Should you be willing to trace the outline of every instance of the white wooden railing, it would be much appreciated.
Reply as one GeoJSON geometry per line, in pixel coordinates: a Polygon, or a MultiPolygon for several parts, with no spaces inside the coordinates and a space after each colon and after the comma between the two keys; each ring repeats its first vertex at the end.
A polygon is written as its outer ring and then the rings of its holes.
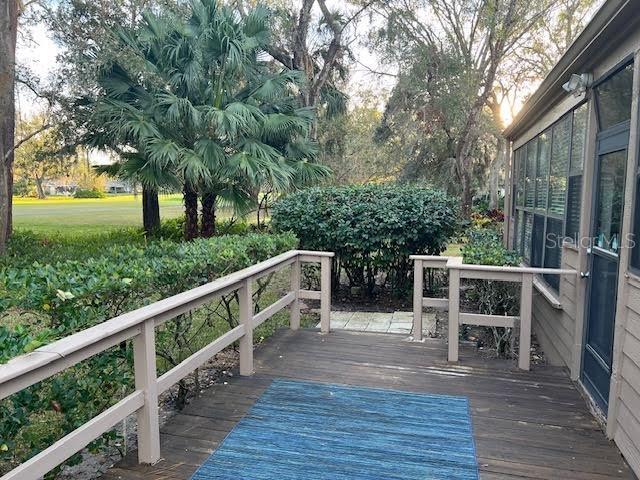
{"type": "Polygon", "coordinates": [[[253,329],[285,307],[290,306],[290,327],[297,330],[300,326],[299,299],[318,299],[321,303],[321,332],[328,333],[330,329],[331,261],[334,253],[294,250],[282,254],[204,285],[119,316],[100,324],[37,349],[0,366],[0,400],[9,396],[127,340],[133,339],[134,359],[135,391],[114,405],[2,477],[2,480],[36,480],[60,464],[133,413],[137,413],[138,429],[138,457],[140,462],[153,464],[160,459],[160,442],[158,408],[158,396],[228,346],[239,340],[240,375],[253,374],[253,329]],[[215,298],[234,291],[239,291],[239,325],[224,334],[159,377],[156,372],[155,327],[215,298]],[[291,265],[290,290],[286,295],[255,315],[252,299],[252,285],[254,280],[291,265]],[[321,290],[313,291],[300,289],[301,263],[321,263],[321,290]]]}
{"type": "Polygon", "coordinates": [[[531,325],[532,313],[533,281],[534,276],[539,274],[554,275],[578,275],[575,270],[561,269],[463,264],[461,257],[452,257],[413,255],[409,257],[414,261],[413,340],[422,341],[422,323],[423,307],[430,307],[448,310],[448,361],[458,362],[460,325],[475,325],[482,326],[519,328],[519,355],[518,365],[520,369],[530,370],[531,325]],[[495,315],[460,312],[460,282],[462,278],[514,282],[521,283],[520,316],[495,315]],[[448,298],[439,298],[423,297],[423,274],[425,268],[447,269],[449,276],[448,298]]]}

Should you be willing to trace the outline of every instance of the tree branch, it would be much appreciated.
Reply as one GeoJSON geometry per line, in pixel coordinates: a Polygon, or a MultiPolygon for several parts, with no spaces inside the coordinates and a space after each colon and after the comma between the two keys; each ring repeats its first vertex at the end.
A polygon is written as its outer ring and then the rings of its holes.
{"type": "Polygon", "coordinates": [[[8,160],[9,156],[21,146],[28,141],[53,126],[47,122],[40,127],[23,138],[11,148],[9,148],[7,152],[5,152],[4,159],[5,163],[8,160]]]}

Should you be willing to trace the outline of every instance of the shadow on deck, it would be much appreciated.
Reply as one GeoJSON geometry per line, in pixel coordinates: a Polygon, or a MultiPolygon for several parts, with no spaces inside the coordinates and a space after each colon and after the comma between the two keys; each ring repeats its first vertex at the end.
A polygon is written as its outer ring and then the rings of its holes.
{"type": "Polygon", "coordinates": [[[104,479],[187,479],[221,442],[275,377],[394,389],[406,391],[466,396],[470,402],[480,478],[485,480],[526,478],[576,480],[633,478],[617,448],[607,440],[587,408],[585,402],[562,368],[534,366],[531,372],[517,370],[513,362],[479,358],[472,350],[460,349],[460,364],[447,364],[446,344],[438,339],[429,339],[422,343],[407,343],[405,336],[337,331],[325,336],[314,330],[282,330],[255,351],[255,375],[251,377],[235,377],[226,385],[217,385],[206,391],[166,424],[161,431],[162,460],[154,466],[138,465],[135,451],[106,474],[104,479]]]}

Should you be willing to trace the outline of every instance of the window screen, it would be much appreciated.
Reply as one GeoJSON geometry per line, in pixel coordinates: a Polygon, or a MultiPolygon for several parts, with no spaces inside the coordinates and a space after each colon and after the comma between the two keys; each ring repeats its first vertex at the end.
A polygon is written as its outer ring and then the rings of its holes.
{"type": "MultiPolygon", "coordinates": [[[[544,268],[560,268],[561,264],[562,244],[563,240],[562,233],[562,221],[558,219],[549,218],[548,217],[545,238],[544,268]]],[[[548,284],[558,291],[559,286],[559,275],[545,275],[544,277],[548,284]]]]}
{"type": "Polygon", "coordinates": [[[570,113],[553,126],[553,146],[551,163],[550,168],[549,191],[549,213],[557,215],[564,215],[567,184],[567,174],[569,166],[570,149],[571,141],[571,116],[570,113]]]}
{"type": "Polygon", "coordinates": [[[531,246],[531,254],[530,265],[534,267],[541,267],[543,263],[544,240],[545,238],[545,217],[541,215],[534,215],[533,228],[531,246]]]}
{"type": "Polygon", "coordinates": [[[537,166],[536,173],[536,195],[535,206],[536,210],[546,211],[549,180],[549,164],[551,153],[551,131],[546,131],[539,136],[538,143],[539,145],[537,166]]]}
{"type": "Polygon", "coordinates": [[[567,213],[566,213],[565,236],[572,241],[577,242],[579,233],[583,168],[584,162],[584,154],[587,125],[587,104],[584,104],[573,111],[573,123],[571,137],[571,151],[568,184],[567,213]]]}
{"type": "Polygon", "coordinates": [[[525,206],[528,208],[535,208],[535,184],[537,152],[537,138],[527,144],[526,172],[525,179],[525,206]]]}
{"type": "Polygon", "coordinates": [[[596,98],[598,114],[598,121],[600,130],[604,130],[630,119],[631,113],[633,74],[633,64],[630,64],[601,84],[596,87],[596,98]]]}
{"type": "Polygon", "coordinates": [[[525,183],[525,157],[526,147],[522,147],[516,151],[515,155],[516,165],[516,177],[517,181],[516,186],[517,191],[516,196],[516,207],[524,207],[525,183]]]}
{"type": "Polygon", "coordinates": [[[523,251],[523,257],[528,264],[531,260],[531,244],[533,228],[533,214],[525,213],[524,216],[524,228],[523,251]]]}

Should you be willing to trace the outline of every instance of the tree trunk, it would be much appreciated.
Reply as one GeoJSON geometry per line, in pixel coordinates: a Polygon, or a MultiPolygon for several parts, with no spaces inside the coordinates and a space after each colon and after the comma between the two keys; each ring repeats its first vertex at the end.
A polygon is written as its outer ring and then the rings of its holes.
{"type": "Polygon", "coordinates": [[[202,211],[201,236],[207,238],[215,236],[216,232],[216,210],[217,194],[208,192],[202,196],[202,211]]]}
{"type": "Polygon", "coordinates": [[[43,178],[37,175],[34,176],[34,177],[36,185],[37,197],[40,199],[45,199],[46,197],[43,186],[43,178]]]}
{"type": "Polygon", "coordinates": [[[185,208],[185,227],[184,234],[185,240],[192,240],[198,236],[198,194],[189,184],[185,184],[183,195],[185,208]]]}
{"type": "Polygon", "coordinates": [[[12,215],[13,165],[14,155],[13,150],[15,139],[15,106],[14,99],[15,77],[15,57],[17,33],[18,9],[18,0],[0,0],[0,254],[4,251],[6,242],[12,231],[12,215]]]}
{"type": "Polygon", "coordinates": [[[143,225],[144,231],[146,236],[152,236],[160,227],[160,213],[158,193],[157,190],[143,185],[142,192],[143,225]]]}
{"type": "Polygon", "coordinates": [[[505,138],[498,134],[497,139],[497,150],[496,157],[490,166],[489,187],[489,209],[498,209],[499,197],[498,193],[499,187],[499,173],[504,163],[505,157],[505,138]]]}
{"type": "Polygon", "coordinates": [[[461,180],[462,187],[461,198],[461,208],[462,214],[464,218],[468,218],[471,212],[472,206],[473,197],[472,182],[471,173],[466,169],[462,171],[461,180]]]}

